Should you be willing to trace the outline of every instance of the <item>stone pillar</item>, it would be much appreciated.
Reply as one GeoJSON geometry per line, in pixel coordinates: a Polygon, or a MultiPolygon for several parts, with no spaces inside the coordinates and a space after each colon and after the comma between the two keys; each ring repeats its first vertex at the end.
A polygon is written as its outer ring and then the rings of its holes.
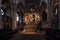
{"type": "Polygon", "coordinates": [[[17,27],[16,16],[16,12],[17,14],[16,9],[17,5],[16,4],[16,0],[11,0],[12,4],[11,2],[11,9],[12,21],[12,28],[14,31],[17,27]]]}
{"type": "Polygon", "coordinates": [[[58,28],[60,31],[60,0],[58,0],[58,8],[59,6],[58,15],[59,20],[58,23],[58,28]]]}
{"type": "Polygon", "coordinates": [[[53,29],[57,29],[54,23],[55,21],[54,13],[55,14],[53,11],[54,9],[54,0],[49,1],[51,2],[51,26],[52,24],[51,28],[53,29]]]}
{"type": "Polygon", "coordinates": [[[0,0],[0,29],[2,29],[2,14],[1,10],[2,4],[2,0],[0,0]]]}
{"type": "Polygon", "coordinates": [[[50,0],[47,0],[47,10],[48,8],[47,17],[47,27],[50,28],[51,28],[51,9],[50,4],[50,0]]]}
{"type": "Polygon", "coordinates": [[[52,0],[50,1],[51,9],[50,7],[51,11],[50,14],[51,12],[51,28],[54,29],[58,29],[57,23],[56,20],[58,19],[56,15],[55,17],[54,8],[55,10],[55,4],[57,4],[53,2],[56,0],[52,0]]]}
{"type": "Polygon", "coordinates": [[[48,18],[47,16],[48,20],[48,27],[53,28],[51,25],[52,24],[53,26],[52,21],[54,17],[53,13],[54,15],[53,10],[53,0],[49,0],[48,3],[48,14],[47,12],[48,16],[47,14],[48,18]]]}

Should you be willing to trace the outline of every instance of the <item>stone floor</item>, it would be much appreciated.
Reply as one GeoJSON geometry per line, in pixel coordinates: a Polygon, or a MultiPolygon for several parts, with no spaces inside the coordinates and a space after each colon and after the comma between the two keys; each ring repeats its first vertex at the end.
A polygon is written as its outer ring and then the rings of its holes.
{"type": "Polygon", "coordinates": [[[44,37],[39,34],[24,34],[19,33],[15,34],[11,39],[8,40],[46,40],[44,37]]]}

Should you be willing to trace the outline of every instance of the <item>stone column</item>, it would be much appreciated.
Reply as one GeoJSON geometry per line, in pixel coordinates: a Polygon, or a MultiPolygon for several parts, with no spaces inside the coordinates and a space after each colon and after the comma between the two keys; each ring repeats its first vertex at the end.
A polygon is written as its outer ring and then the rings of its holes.
{"type": "Polygon", "coordinates": [[[60,0],[58,0],[58,8],[59,6],[58,10],[59,8],[58,13],[58,17],[59,19],[58,24],[58,28],[60,31],[60,0]]]}
{"type": "Polygon", "coordinates": [[[48,1],[48,24],[49,22],[48,27],[52,28],[54,27],[50,25],[52,24],[53,26],[52,22],[54,21],[52,21],[54,18],[53,8],[54,4],[53,6],[53,0],[49,0],[51,1],[48,1]]]}
{"type": "Polygon", "coordinates": [[[16,9],[17,4],[16,6],[16,0],[11,0],[11,10],[12,22],[12,28],[14,31],[17,27],[16,16],[16,12],[17,14],[16,9]]]}
{"type": "Polygon", "coordinates": [[[2,4],[2,0],[0,0],[0,29],[2,29],[2,14],[1,10],[2,4]]]}
{"type": "Polygon", "coordinates": [[[54,13],[55,14],[53,11],[54,7],[54,0],[51,0],[51,26],[52,24],[51,28],[53,29],[57,29],[54,27],[56,27],[54,23],[55,21],[54,13]]]}
{"type": "Polygon", "coordinates": [[[56,20],[58,19],[56,15],[55,17],[54,8],[55,10],[55,4],[57,4],[53,2],[56,0],[52,0],[50,1],[51,5],[51,9],[50,7],[51,11],[50,14],[51,12],[51,28],[54,29],[58,29],[57,22],[56,20]]]}
{"type": "Polygon", "coordinates": [[[48,9],[47,16],[47,27],[50,28],[51,28],[51,9],[50,0],[47,0],[47,11],[48,9]]]}

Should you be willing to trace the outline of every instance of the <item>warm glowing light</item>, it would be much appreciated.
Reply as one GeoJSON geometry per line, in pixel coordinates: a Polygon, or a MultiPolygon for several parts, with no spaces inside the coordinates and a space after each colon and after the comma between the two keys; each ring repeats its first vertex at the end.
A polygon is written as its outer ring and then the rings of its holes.
{"type": "Polygon", "coordinates": [[[40,20],[40,15],[38,13],[35,13],[31,14],[27,14],[24,18],[25,23],[28,24],[32,22],[38,23],[40,20]]]}

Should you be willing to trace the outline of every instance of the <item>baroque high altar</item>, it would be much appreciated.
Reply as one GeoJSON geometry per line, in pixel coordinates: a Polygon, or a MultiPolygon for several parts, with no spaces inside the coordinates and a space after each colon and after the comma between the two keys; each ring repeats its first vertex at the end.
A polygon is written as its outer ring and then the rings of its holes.
{"type": "Polygon", "coordinates": [[[24,27],[23,33],[26,34],[38,34],[39,32],[40,31],[36,28],[39,26],[36,25],[40,22],[41,18],[38,12],[33,12],[31,13],[25,13],[24,17],[24,21],[26,25],[24,27]]]}

